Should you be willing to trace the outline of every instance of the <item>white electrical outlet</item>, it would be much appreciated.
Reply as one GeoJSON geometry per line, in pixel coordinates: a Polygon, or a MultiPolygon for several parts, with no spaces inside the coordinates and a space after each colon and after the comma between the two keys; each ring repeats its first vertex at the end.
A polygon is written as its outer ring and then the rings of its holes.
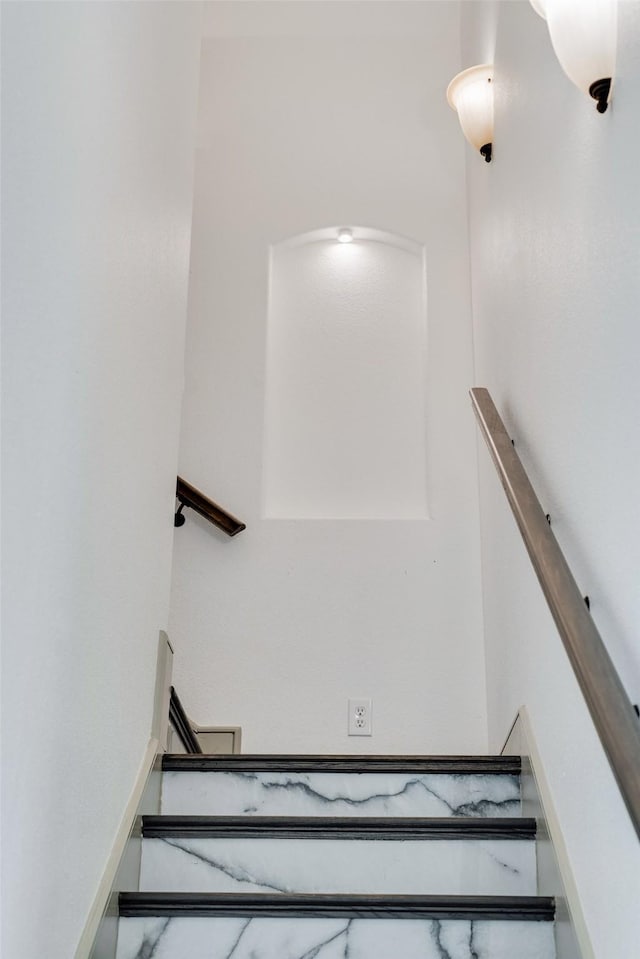
{"type": "Polygon", "coordinates": [[[372,700],[369,698],[348,699],[348,736],[372,736],[372,700]]]}

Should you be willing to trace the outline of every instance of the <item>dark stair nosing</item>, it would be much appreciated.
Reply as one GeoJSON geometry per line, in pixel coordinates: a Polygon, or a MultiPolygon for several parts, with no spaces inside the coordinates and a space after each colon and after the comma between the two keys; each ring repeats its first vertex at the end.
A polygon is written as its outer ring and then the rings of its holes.
{"type": "Polygon", "coordinates": [[[267,816],[230,816],[148,815],[142,819],[142,833],[145,838],[273,838],[365,840],[463,840],[480,839],[513,840],[534,840],[536,835],[536,820],[532,818],[448,817],[443,818],[411,817],[289,817],[267,816]]]}
{"type": "Polygon", "coordinates": [[[282,772],[426,773],[463,775],[468,774],[488,774],[519,775],[521,770],[521,758],[516,756],[387,756],[319,755],[315,756],[286,754],[281,755],[259,754],[199,755],[164,754],[162,764],[164,771],[241,772],[282,772]]]}
{"type": "Polygon", "coordinates": [[[552,921],[555,915],[555,899],[548,897],[508,896],[368,895],[196,893],[129,892],[119,894],[119,908],[121,917],[256,917],[398,919],[472,919],[552,921]]]}

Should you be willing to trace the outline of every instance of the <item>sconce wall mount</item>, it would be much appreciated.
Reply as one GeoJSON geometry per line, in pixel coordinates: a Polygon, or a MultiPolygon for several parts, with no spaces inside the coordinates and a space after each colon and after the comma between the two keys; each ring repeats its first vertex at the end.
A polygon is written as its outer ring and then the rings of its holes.
{"type": "Polygon", "coordinates": [[[608,77],[594,82],[589,87],[589,94],[596,102],[596,108],[599,113],[603,113],[607,110],[610,91],[611,90],[612,78],[608,77]]]}

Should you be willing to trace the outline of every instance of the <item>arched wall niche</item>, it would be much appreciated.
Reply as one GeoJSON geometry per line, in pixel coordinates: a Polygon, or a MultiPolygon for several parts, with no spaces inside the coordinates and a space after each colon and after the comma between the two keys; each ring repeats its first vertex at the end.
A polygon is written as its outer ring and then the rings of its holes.
{"type": "Polygon", "coordinates": [[[338,242],[339,226],[318,229],[286,239],[271,246],[267,334],[264,473],[264,513],[267,518],[349,519],[427,519],[425,396],[427,333],[426,267],[424,246],[410,239],[378,229],[346,225],[353,233],[353,242],[338,242]]]}

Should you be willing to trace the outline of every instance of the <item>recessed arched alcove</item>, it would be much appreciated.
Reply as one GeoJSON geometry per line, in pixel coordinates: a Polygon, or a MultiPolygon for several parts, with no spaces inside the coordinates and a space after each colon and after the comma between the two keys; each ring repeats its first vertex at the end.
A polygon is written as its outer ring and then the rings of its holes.
{"type": "Polygon", "coordinates": [[[396,234],[347,224],[353,242],[338,242],[339,226],[317,230],[285,240],[271,247],[268,317],[264,473],[264,513],[271,518],[427,519],[425,426],[426,326],[426,276],[424,247],[396,234]]]}

